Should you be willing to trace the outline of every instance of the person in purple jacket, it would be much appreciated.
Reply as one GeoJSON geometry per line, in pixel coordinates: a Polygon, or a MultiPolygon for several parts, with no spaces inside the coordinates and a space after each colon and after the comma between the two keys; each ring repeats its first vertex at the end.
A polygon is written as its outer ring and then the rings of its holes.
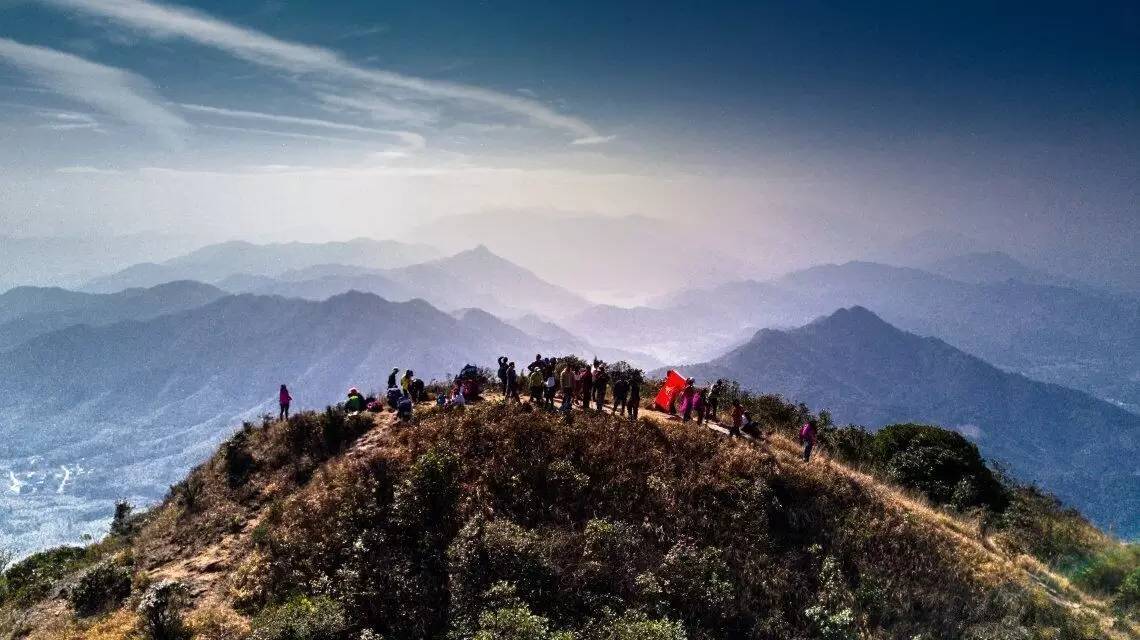
{"type": "Polygon", "coordinates": [[[279,420],[283,421],[288,420],[290,407],[292,398],[285,384],[281,384],[279,391],[279,420]]]}
{"type": "Polygon", "coordinates": [[[802,426],[799,436],[800,442],[804,445],[803,460],[805,463],[809,461],[811,454],[816,442],[817,436],[817,428],[814,420],[810,420],[802,426]]]}

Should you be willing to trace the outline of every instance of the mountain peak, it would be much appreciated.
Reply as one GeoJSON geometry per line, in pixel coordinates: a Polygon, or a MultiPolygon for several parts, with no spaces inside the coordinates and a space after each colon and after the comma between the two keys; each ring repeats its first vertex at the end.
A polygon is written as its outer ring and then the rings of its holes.
{"type": "Polygon", "coordinates": [[[829,315],[818,318],[809,325],[824,328],[841,328],[846,330],[855,329],[868,329],[873,328],[877,329],[888,328],[897,330],[875,313],[863,306],[857,305],[847,308],[841,308],[829,315]]]}

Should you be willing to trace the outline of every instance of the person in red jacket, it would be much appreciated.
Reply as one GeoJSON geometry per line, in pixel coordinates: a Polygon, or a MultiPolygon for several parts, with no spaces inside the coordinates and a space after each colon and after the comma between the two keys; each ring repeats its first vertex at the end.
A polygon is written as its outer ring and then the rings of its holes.
{"type": "Polygon", "coordinates": [[[740,437],[743,424],[744,411],[743,407],[739,401],[734,401],[731,410],[731,426],[729,430],[730,436],[735,437],[740,437]]]}
{"type": "Polygon", "coordinates": [[[803,460],[805,463],[809,461],[811,454],[816,442],[817,436],[817,428],[814,420],[810,420],[802,426],[799,436],[800,442],[804,445],[803,460]]]}
{"type": "Polygon", "coordinates": [[[283,421],[288,420],[290,407],[292,398],[285,384],[281,384],[279,391],[279,420],[283,421]]]}
{"type": "Polygon", "coordinates": [[[589,409],[589,405],[593,390],[593,375],[589,366],[590,365],[586,365],[576,378],[576,382],[578,386],[578,391],[583,403],[583,409],[589,409]]]}

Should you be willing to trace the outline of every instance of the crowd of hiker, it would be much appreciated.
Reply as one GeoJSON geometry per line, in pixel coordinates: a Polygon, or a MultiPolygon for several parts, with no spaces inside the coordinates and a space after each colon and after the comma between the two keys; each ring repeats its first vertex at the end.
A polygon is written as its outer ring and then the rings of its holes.
{"type": "MultiPolygon", "coordinates": [[[[531,407],[570,414],[576,405],[587,411],[607,412],[636,421],[639,415],[644,373],[623,362],[611,366],[595,358],[591,364],[575,357],[545,357],[539,353],[522,369],[507,356],[499,356],[494,374],[467,363],[447,385],[433,384],[433,388],[440,388],[434,400],[440,408],[460,408],[480,398],[487,384],[496,384],[505,403],[528,403],[531,407]]],[[[721,406],[729,399],[727,430],[731,438],[746,437],[764,442],[767,436],[723,379],[700,387],[694,378],[683,378],[671,370],[654,401],[656,408],[679,417],[684,422],[694,421],[699,425],[720,425],[721,406]]],[[[387,377],[386,394],[380,398],[366,397],[354,386],[348,390],[342,407],[349,413],[393,411],[401,422],[411,422],[415,405],[429,400],[425,383],[410,369],[394,367],[387,377]]],[[[803,447],[802,460],[808,462],[816,444],[818,425],[813,418],[802,425],[797,437],[803,447]]],[[[286,384],[279,388],[279,420],[288,420],[293,399],[286,384]]]]}

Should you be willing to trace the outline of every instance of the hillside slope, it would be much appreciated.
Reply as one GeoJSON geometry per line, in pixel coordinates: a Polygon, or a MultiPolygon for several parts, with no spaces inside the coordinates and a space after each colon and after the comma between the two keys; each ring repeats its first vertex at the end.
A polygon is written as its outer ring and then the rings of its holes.
{"type": "Polygon", "coordinates": [[[651,415],[636,424],[580,412],[573,421],[496,402],[458,412],[426,411],[411,426],[333,411],[244,429],[149,514],[120,520],[119,532],[67,565],[109,567],[98,574],[80,573],[76,585],[100,586],[116,575],[128,575],[139,587],[93,598],[41,596],[3,607],[0,630],[26,638],[126,639],[144,623],[135,609],[147,584],[166,590],[171,579],[184,586],[188,606],[160,609],[202,638],[322,638],[499,638],[582,639],[786,638],[1067,638],[1135,638],[1135,630],[1109,616],[1103,604],[1076,591],[1034,563],[996,548],[968,522],[934,511],[862,474],[823,459],[804,466],[779,436],[766,448],[651,415]]]}
{"type": "Polygon", "coordinates": [[[685,373],[705,380],[724,378],[739,380],[744,387],[767,393],[777,393],[832,412],[838,421],[877,427],[893,422],[925,422],[959,429],[976,441],[987,457],[1010,465],[1016,477],[1036,481],[1102,524],[1126,536],[1140,535],[1140,498],[1136,491],[1137,457],[1140,452],[1140,417],[1082,393],[1004,372],[939,340],[921,337],[896,329],[863,307],[841,310],[801,328],[789,331],[762,330],[747,344],[709,362],[682,368],[685,373]]]}

